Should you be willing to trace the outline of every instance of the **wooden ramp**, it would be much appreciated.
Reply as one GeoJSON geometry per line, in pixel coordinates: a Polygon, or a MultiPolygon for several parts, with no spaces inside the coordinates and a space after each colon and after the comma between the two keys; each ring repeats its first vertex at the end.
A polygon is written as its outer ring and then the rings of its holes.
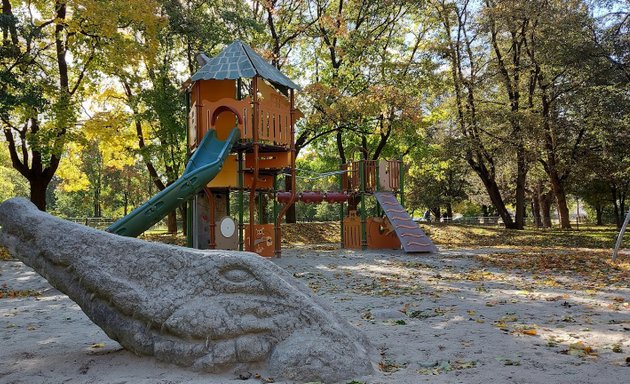
{"type": "Polygon", "coordinates": [[[407,212],[401,205],[396,198],[391,192],[376,192],[374,195],[391,223],[398,237],[405,252],[410,253],[428,253],[437,252],[437,248],[433,243],[412,219],[407,212]]]}

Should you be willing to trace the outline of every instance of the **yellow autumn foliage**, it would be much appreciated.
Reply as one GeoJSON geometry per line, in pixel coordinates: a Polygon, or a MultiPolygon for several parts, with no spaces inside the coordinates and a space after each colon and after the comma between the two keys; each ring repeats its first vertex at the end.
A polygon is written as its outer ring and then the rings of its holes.
{"type": "Polygon", "coordinates": [[[99,169],[113,169],[120,170],[135,163],[135,157],[132,151],[136,142],[136,138],[131,126],[131,115],[122,109],[108,111],[95,113],[90,119],[85,122],[81,130],[81,136],[75,141],[69,144],[58,169],[58,175],[64,180],[60,186],[65,192],[74,192],[88,190],[90,186],[90,178],[87,172],[94,171],[85,165],[96,162],[99,169]]]}

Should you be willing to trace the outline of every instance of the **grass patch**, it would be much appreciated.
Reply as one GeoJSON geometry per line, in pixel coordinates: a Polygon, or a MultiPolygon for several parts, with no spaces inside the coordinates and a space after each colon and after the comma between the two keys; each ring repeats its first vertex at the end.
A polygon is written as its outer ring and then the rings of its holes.
{"type": "Polygon", "coordinates": [[[309,223],[282,224],[282,240],[283,244],[312,244],[335,243],[340,243],[341,239],[340,228],[340,222],[312,222],[309,223]]]}
{"type": "MultiPolygon", "coordinates": [[[[341,239],[339,222],[312,222],[308,223],[282,224],[282,244],[287,245],[320,244],[339,243],[341,239]]],[[[187,243],[186,238],[181,232],[176,235],[166,233],[163,231],[147,231],[139,237],[144,240],[182,246],[186,246],[187,243]]]]}
{"type": "MultiPolygon", "coordinates": [[[[546,264],[541,261],[541,255],[550,255],[550,265],[560,268],[571,268],[569,263],[562,266],[561,260],[566,260],[568,251],[576,255],[575,260],[589,264],[584,257],[599,263],[596,259],[609,260],[616,238],[617,230],[614,226],[594,227],[580,226],[579,230],[540,229],[530,228],[523,230],[513,230],[497,227],[463,225],[427,224],[422,223],[421,227],[438,246],[452,248],[468,248],[491,247],[518,249],[524,251],[523,256],[527,261],[543,268],[546,264]],[[554,256],[552,253],[560,250],[565,253],[554,256]],[[592,254],[593,258],[587,257],[589,252],[583,253],[587,248],[592,254]]],[[[339,244],[341,238],[339,222],[313,222],[309,223],[282,224],[282,246],[328,244],[339,244]]],[[[186,238],[181,233],[174,235],[156,231],[143,234],[141,239],[185,246],[186,238]]],[[[505,256],[505,260],[497,258],[496,263],[504,263],[513,257],[505,256]]],[[[4,254],[0,247],[0,258],[11,257],[4,254]]],[[[605,268],[606,266],[597,264],[597,268],[605,268]]],[[[630,235],[626,244],[630,244],[630,235]]]]}
{"type": "Polygon", "coordinates": [[[506,253],[479,255],[475,257],[482,265],[499,267],[506,270],[519,270],[528,272],[538,276],[542,282],[548,282],[552,285],[561,283],[553,279],[545,281],[545,276],[562,276],[569,279],[567,283],[577,289],[588,288],[595,288],[612,285],[620,287],[630,287],[630,257],[626,255],[620,256],[616,262],[611,261],[610,250],[586,249],[550,249],[538,250],[530,249],[517,253],[506,253]]]}
{"type": "Polygon", "coordinates": [[[439,245],[451,247],[545,247],[580,248],[588,248],[611,249],[614,245],[617,234],[617,229],[611,226],[597,227],[582,227],[578,230],[543,229],[527,228],[523,230],[514,230],[497,227],[459,225],[423,224],[422,227],[432,240],[439,245]]]}
{"type": "Polygon", "coordinates": [[[162,232],[146,232],[138,237],[143,240],[162,243],[182,246],[186,246],[187,242],[186,237],[180,233],[176,234],[170,234],[162,232]]]}

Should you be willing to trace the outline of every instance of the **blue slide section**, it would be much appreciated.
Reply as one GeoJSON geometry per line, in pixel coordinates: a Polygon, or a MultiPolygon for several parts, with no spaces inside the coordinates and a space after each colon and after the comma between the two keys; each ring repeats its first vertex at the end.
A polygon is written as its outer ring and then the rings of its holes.
{"type": "Polygon", "coordinates": [[[193,197],[218,174],[233,145],[240,137],[240,131],[235,127],[225,142],[217,139],[215,130],[209,130],[190,159],[182,176],[173,183],[126,216],[120,219],[110,226],[106,231],[124,236],[137,237],[183,203],[193,197]]]}

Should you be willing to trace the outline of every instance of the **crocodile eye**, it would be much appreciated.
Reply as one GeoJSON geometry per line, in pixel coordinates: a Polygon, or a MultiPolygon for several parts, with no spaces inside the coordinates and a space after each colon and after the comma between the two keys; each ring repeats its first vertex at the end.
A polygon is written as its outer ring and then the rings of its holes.
{"type": "Polygon", "coordinates": [[[220,273],[224,276],[223,277],[232,282],[237,283],[243,283],[251,281],[255,279],[254,275],[250,272],[244,269],[237,267],[227,268],[220,273]]]}

